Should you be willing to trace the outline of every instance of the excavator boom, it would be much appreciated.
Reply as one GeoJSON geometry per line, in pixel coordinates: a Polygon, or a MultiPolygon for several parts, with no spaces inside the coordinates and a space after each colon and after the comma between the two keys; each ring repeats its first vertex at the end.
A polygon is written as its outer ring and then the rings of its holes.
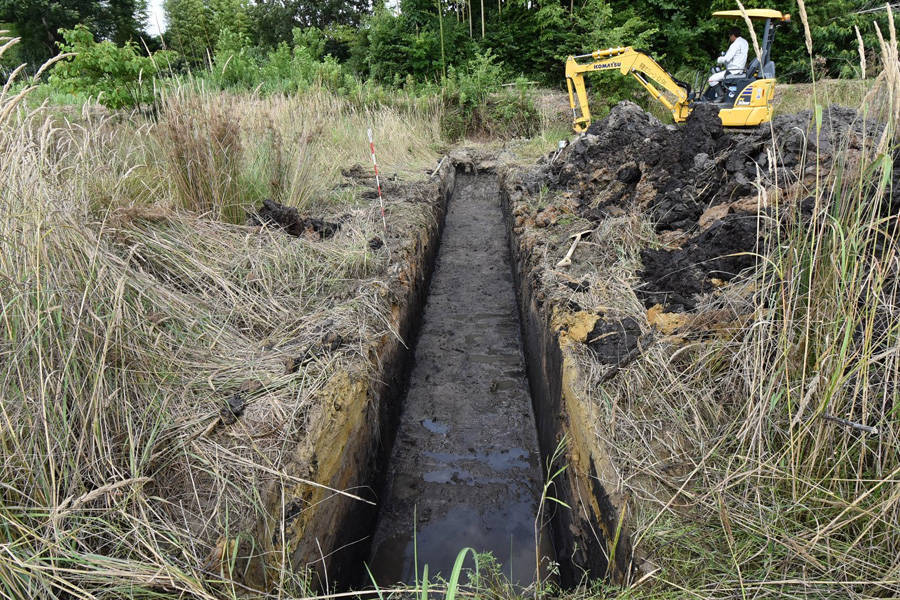
{"type": "Polygon", "coordinates": [[[595,51],[590,54],[568,57],[566,64],[566,74],[570,103],[573,113],[574,128],[578,132],[582,132],[589,126],[591,119],[583,74],[587,72],[617,70],[626,75],[630,74],[657,100],[673,113],[676,121],[683,121],[689,112],[688,104],[689,88],[676,80],[651,57],[630,47],[618,47],[595,51]],[[588,58],[592,60],[582,63],[577,61],[588,58]]]}

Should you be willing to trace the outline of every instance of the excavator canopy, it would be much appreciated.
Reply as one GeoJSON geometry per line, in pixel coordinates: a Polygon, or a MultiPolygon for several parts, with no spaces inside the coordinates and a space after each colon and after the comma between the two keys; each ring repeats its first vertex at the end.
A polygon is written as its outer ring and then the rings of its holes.
{"type": "MultiPolygon", "coordinates": [[[[774,19],[782,21],[790,21],[790,14],[784,14],[779,11],[768,9],[749,9],[745,11],[749,18],[755,20],[774,19]]],[[[728,19],[739,19],[744,17],[740,10],[725,10],[713,12],[713,17],[728,19]]]]}

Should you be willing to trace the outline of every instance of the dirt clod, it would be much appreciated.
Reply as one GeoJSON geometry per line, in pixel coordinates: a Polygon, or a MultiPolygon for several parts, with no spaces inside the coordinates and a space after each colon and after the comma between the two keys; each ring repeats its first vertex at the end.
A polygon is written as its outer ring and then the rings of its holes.
{"type": "Polygon", "coordinates": [[[238,417],[239,417],[243,414],[246,403],[243,393],[238,392],[230,396],[220,410],[220,417],[224,425],[230,425],[236,422],[238,417]]]}
{"type": "Polygon", "coordinates": [[[337,222],[330,222],[322,219],[302,216],[296,208],[286,206],[269,199],[263,199],[261,207],[254,212],[248,214],[247,224],[254,226],[269,225],[278,226],[290,235],[299,237],[304,236],[320,239],[331,238],[340,228],[341,224],[337,222]]]}
{"type": "Polygon", "coordinates": [[[587,345],[593,352],[598,361],[603,364],[618,364],[622,361],[636,348],[642,333],[638,322],[630,317],[620,320],[607,320],[602,318],[597,321],[586,339],[587,345]]]}

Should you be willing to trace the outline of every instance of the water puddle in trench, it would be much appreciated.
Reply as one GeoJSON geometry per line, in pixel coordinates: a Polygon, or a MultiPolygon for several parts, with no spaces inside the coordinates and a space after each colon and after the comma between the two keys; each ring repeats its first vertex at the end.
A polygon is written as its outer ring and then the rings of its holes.
{"type": "Polygon", "coordinates": [[[492,553],[513,581],[525,586],[533,581],[535,561],[534,523],[541,485],[540,455],[521,342],[515,293],[495,175],[459,175],[449,205],[442,239],[416,348],[414,364],[389,464],[369,565],[377,584],[413,583],[415,550],[420,573],[426,563],[430,574],[439,572],[448,577],[457,553],[464,547],[492,553]]]}

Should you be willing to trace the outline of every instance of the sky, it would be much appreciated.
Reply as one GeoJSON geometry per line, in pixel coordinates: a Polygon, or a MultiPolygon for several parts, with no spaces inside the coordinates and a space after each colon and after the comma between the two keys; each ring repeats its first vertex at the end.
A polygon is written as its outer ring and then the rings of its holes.
{"type": "Polygon", "coordinates": [[[165,29],[165,20],[163,8],[163,0],[148,0],[148,14],[147,31],[152,35],[159,35],[160,31],[165,29]]]}

